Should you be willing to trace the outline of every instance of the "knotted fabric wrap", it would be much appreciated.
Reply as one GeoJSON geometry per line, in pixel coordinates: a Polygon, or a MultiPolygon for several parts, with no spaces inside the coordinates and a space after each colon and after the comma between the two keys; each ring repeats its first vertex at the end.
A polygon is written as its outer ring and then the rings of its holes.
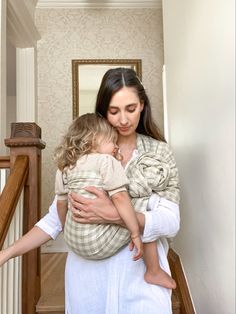
{"type": "Polygon", "coordinates": [[[158,154],[152,152],[148,152],[142,154],[137,158],[131,161],[128,168],[126,172],[129,182],[128,190],[130,195],[132,199],[132,203],[136,211],[141,212],[146,210],[149,198],[153,192],[165,197],[165,198],[177,203],[179,200],[179,189],[176,190],[171,187],[170,180],[175,174],[167,163],[160,159],[158,154]]]}
{"type": "Polygon", "coordinates": [[[144,197],[151,194],[153,191],[157,192],[166,189],[169,180],[170,174],[170,169],[168,165],[169,164],[165,164],[159,160],[156,154],[152,153],[145,153],[135,160],[132,161],[129,166],[129,170],[130,174],[129,179],[129,192],[131,197],[144,197]]]}

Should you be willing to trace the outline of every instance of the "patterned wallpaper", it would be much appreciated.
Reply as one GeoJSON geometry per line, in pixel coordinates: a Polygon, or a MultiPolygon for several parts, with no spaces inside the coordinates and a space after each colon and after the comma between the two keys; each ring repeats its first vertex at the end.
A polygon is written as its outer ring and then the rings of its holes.
{"type": "Polygon", "coordinates": [[[48,144],[43,152],[42,193],[42,212],[46,212],[54,194],[54,177],[56,169],[52,157],[55,146],[59,143],[61,136],[67,128],[72,119],[72,86],[71,59],[124,58],[142,59],[143,83],[149,95],[155,119],[161,128],[163,128],[162,85],[163,46],[162,13],[161,9],[36,9],[36,25],[41,36],[37,46],[38,62],[38,123],[42,130],[42,138],[48,144]]]}

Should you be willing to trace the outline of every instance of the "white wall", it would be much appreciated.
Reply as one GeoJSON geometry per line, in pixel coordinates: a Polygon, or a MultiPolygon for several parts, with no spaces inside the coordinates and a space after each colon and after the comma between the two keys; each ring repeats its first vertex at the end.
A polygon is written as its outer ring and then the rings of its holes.
{"type": "Polygon", "coordinates": [[[6,29],[7,9],[7,5],[6,0],[0,0],[0,155],[6,155],[6,148],[4,142],[5,137],[6,139],[6,29]]]}
{"type": "Polygon", "coordinates": [[[165,0],[163,4],[164,38],[164,49],[167,78],[167,95],[170,141],[173,147],[179,168],[182,188],[181,215],[182,219],[181,230],[174,243],[176,250],[180,255],[184,266],[197,313],[228,314],[235,313],[235,305],[234,301],[235,293],[235,200],[234,195],[235,187],[234,170],[235,140],[234,124],[235,110],[235,97],[234,90],[235,82],[234,37],[234,19],[235,5],[233,0],[220,1],[212,0],[181,0],[177,1],[165,0]]]}
{"type": "Polygon", "coordinates": [[[7,39],[7,58],[6,56],[7,61],[6,78],[7,86],[6,117],[6,138],[9,138],[11,134],[11,124],[12,122],[16,122],[16,49],[7,39]]]}

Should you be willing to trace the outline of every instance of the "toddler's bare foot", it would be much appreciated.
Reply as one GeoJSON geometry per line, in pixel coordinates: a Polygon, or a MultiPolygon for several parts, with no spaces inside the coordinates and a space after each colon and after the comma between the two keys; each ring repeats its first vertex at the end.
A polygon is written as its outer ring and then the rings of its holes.
{"type": "Polygon", "coordinates": [[[153,273],[149,271],[146,271],[145,275],[144,273],[144,278],[147,283],[159,285],[169,289],[175,289],[176,287],[176,283],[174,279],[168,274],[163,270],[161,269],[154,273],[153,273]]]}

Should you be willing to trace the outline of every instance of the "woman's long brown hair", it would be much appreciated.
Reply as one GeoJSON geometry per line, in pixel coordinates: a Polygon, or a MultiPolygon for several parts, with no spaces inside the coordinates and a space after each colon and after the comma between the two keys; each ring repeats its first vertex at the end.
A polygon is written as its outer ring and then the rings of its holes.
{"type": "Polygon", "coordinates": [[[107,118],[107,114],[109,105],[111,101],[112,96],[122,88],[125,87],[131,87],[135,89],[139,98],[140,102],[143,102],[144,106],[143,110],[141,113],[140,120],[136,131],[141,134],[149,136],[160,141],[165,141],[164,137],[155,123],[152,117],[150,102],[146,93],[145,89],[142,84],[135,71],[131,69],[127,68],[115,68],[107,71],[103,77],[100,88],[98,92],[96,103],[95,112],[103,117],[107,118]]]}

